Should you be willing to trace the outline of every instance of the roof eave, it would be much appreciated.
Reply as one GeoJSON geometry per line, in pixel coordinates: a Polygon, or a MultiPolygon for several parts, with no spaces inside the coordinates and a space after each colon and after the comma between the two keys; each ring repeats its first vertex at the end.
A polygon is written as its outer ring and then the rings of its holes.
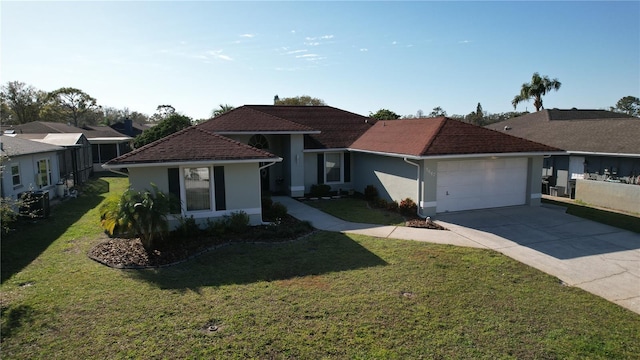
{"type": "Polygon", "coordinates": [[[131,163],[109,164],[105,163],[100,166],[105,169],[135,168],[150,167],[156,167],[163,166],[161,167],[179,166],[202,165],[230,164],[245,163],[275,162],[281,162],[284,158],[278,157],[276,158],[259,158],[247,159],[213,160],[189,161],[176,161],[164,162],[160,161],[152,162],[139,162],[131,163]]]}
{"type": "Polygon", "coordinates": [[[602,156],[619,157],[623,157],[640,158],[640,153],[635,154],[631,153],[610,153],[602,152],[578,151],[574,151],[568,150],[566,153],[570,155],[583,155],[602,156]]]}
{"type": "Polygon", "coordinates": [[[283,135],[304,134],[319,134],[322,132],[317,130],[307,131],[266,131],[250,130],[245,131],[211,131],[220,135],[241,135],[252,134],[275,135],[283,135]]]}

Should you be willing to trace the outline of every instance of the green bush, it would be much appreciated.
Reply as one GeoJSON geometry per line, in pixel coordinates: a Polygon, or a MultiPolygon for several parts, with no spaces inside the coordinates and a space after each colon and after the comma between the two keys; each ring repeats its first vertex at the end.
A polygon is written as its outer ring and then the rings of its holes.
{"type": "Polygon", "coordinates": [[[286,206],[278,202],[276,202],[272,204],[272,205],[267,211],[265,215],[265,218],[275,221],[275,220],[282,219],[288,214],[288,210],[286,206]]]}
{"type": "Polygon", "coordinates": [[[364,194],[365,200],[370,201],[372,201],[378,198],[379,194],[377,188],[373,185],[368,185],[365,187],[364,194]]]}
{"type": "Polygon", "coordinates": [[[371,201],[372,206],[376,208],[382,209],[386,209],[388,207],[388,203],[386,200],[379,198],[375,198],[375,199],[371,201]]]}
{"type": "Polygon", "coordinates": [[[237,234],[245,232],[249,228],[250,219],[246,212],[242,211],[234,212],[229,216],[228,215],[227,223],[229,231],[237,234]]]}
{"type": "Polygon", "coordinates": [[[188,238],[197,238],[201,236],[203,232],[198,225],[195,220],[193,216],[188,217],[179,217],[179,221],[180,225],[175,229],[174,229],[172,233],[173,237],[188,238]]]}
{"type": "Polygon", "coordinates": [[[4,197],[0,199],[0,223],[2,228],[2,232],[5,233],[9,232],[13,223],[17,220],[17,214],[14,208],[18,206],[18,202],[9,197],[5,198],[4,197]]]}
{"type": "Polygon", "coordinates": [[[399,210],[399,206],[398,202],[394,200],[387,203],[386,210],[393,212],[397,212],[399,210]]]}
{"type": "Polygon", "coordinates": [[[214,237],[220,237],[224,235],[228,230],[228,224],[226,219],[216,219],[218,220],[206,219],[206,225],[204,231],[206,235],[214,237]]]}
{"type": "Polygon", "coordinates": [[[415,216],[417,212],[417,206],[415,202],[410,198],[406,198],[400,202],[399,207],[400,214],[407,217],[415,216]]]}
{"type": "Polygon", "coordinates": [[[331,189],[332,188],[328,185],[324,184],[315,184],[311,186],[310,191],[310,195],[313,197],[322,197],[329,196],[331,189]]]}

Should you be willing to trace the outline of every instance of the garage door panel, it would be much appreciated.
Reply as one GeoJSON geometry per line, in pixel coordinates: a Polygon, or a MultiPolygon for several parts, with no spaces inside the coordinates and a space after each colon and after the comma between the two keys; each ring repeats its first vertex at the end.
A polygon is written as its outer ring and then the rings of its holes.
{"type": "Polygon", "coordinates": [[[437,166],[437,185],[436,190],[437,212],[455,211],[516,205],[521,205],[526,202],[527,158],[510,158],[508,159],[449,161],[439,162],[437,166]]]}

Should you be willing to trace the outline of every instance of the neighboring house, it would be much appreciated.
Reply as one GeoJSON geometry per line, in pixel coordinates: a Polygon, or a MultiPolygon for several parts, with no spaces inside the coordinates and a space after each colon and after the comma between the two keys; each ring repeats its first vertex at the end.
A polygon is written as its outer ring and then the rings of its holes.
{"type": "MultiPolygon", "coordinates": [[[[155,184],[162,192],[174,194],[181,202],[181,215],[187,217],[193,216],[198,223],[202,223],[209,219],[216,219],[242,210],[249,215],[251,224],[262,224],[260,172],[265,169],[283,160],[270,153],[193,126],[163,138],[110,161],[102,166],[106,169],[117,171],[122,168],[127,168],[131,187],[138,190],[151,189],[151,183],[155,184]]],[[[171,219],[171,226],[177,226],[178,219],[171,219]]]]}
{"type": "MultiPolygon", "coordinates": [[[[417,202],[420,215],[433,215],[442,212],[526,204],[537,205],[540,201],[541,168],[544,155],[560,153],[559,149],[446,118],[379,121],[328,106],[283,106],[249,105],[240,107],[180,133],[163,139],[108,162],[104,167],[110,169],[128,167],[132,187],[139,189],[147,188],[152,181],[163,190],[184,195],[194,163],[202,162],[211,166],[199,171],[212,178],[215,164],[220,158],[238,161],[237,157],[252,149],[260,154],[242,168],[224,166],[224,178],[232,177],[238,181],[225,180],[226,199],[239,197],[259,208],[261,190],[298,197],[308,193],[314,184],[328,184],[334,190],[355,190],[362,193],[367,185],[375,185],[383,199],[399,201],[408,197],[417,202]],[[235,173],[246,169],[251,182],[239,182],[243,177],[235,173]],[[216,143],[236,145],[227,148],[207,146],[214,139],[216,143]],[[167,180],[173,176],[175,185],[171,187],[167,180]],[[176,159],[172,158],[174,152],[181,154],[176,159]]],[[[217,186],[210,185],[208,194],[211,200],[217,186]]],[[[203,215],[216,214],[212,206],[203,215]]],[[[191,215],[187,205],[182,215],[191,215]]]]}
{"type": "Polygon", "coordinates": [[[132,120],[128,118],[110,125],[112,129],[124,135],[134,138],[139,135],[144,131],[150,128],[148,125],[141,124],[133,122],[132,120]]]}
{"type": "Polygon", "coordinates": [[[57,146],[24,139],[16,138],[2,135],[0,139],[2,166],[2,197],[9,197],[15,200],[19,198],[22,193],[28,191],[48,191],[49,198],[53,198],[56,194],[56,184],[60,181],[59,161],[58,153],[63,152],[65,148],[57,146]]]}
{"type": "Polygon", "coordinates": [[[63,147],[65,150],[58,153],[59,161],[60,178],[64,181],[68,189],[86,182],[89,178],[93,171],[92,160],[92,152],[91,145],[83,133],[51,133],[49,134],[26,134],[6,135],[39,142],[63,147]]]}
{"type": "Polygon", "coordinates": [[[93,171],[103,171],[101,165],[109,160],[126,153],[131,150],[130,145],[133,137],[122,134],[108,126],[85,126],[80,128],[63,123],[38,121],[18,125],[14,125],[10,128],[4,131],[19,134],[44,134],[43,135],[54,133],[83,133],[91,144],[92,150],[93,171]]]}
{"type": "Polygon", "coordinates": [[[638,184],[640,180],[640,119],[624,114],[602,110],[570,110],[547,109],[486,126],[504,133],[560,148],[565,149],[567,154],[554,155],[544,159],[542,174],[548,181],[548,189],[553,186],[559,196],[573,195],[577,178],[638,184]]]}

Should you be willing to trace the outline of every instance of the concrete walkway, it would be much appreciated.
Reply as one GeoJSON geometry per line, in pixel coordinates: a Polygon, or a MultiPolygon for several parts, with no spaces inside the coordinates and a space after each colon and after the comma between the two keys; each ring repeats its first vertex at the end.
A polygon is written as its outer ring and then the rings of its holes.
{"type": "Polygon", "coordinates": [[[440,231],[404,227],[351,223],[337,218],[288,197],[276,197],[272,199],[285,205],[291,215],[299,219],[310,221],[315,228],[323,230],[367,235],[376,237],[402,239],[470,247],[491,249],[556,277],[568,285],[578,287],[640,314],[640,234],[635,233],[566,214],[563,207],[548,205],[537,207],[523,206],[442,214],[438,215],[437,222],[451,231],[440,231]]]}

